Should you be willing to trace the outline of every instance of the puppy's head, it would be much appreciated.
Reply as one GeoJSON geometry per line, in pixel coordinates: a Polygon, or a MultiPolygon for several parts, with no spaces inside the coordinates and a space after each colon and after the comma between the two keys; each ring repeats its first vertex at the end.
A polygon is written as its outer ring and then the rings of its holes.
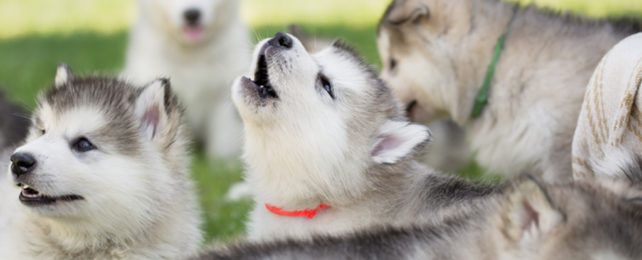
{"type": "Polygon", "coordinates": [[[460,81],[469,76],[457,75],[456,67],[471,68],[471,63],[463,64],[458,60],[459,54],[474,53],[487,50],[474,50],[470,53],[470,46],[462,47],[462,43],[466,37],[469,7],[473,1],[419,0],[396,0],[391,3],[380,22],[377,35],[377,44],[382,63],[381,77],[390,87],[395,95],[399,97],[412,121],[427,122],[443,117],[449,116],[459,123],[462,117],[467,117],[472,109],[456,102],[459,93],[460,81]]]}
{"type": "Polygon", "coordinates": [[[155,212],[162,215],[160,206],[172,190],[172,185],[186,179],[188,164],[180,117],[181,113],[167,80],[158,80],[140,89],[115,79],[94,77],[76,78],[64,64],[58,68],[55,85],[40,96],[38,106],[33,115],[31,128],[25,143],[14,151],[11,157],[12,165],[9,173],[20,190],[16,190],[15,199],[20,201],[24,207],[42,217],[90,221],[96,225],[127,227],[127,222],[140,224],[153,219],[148,214],[155,212]]]}
{"type": "Polygon", "coordinates": [[[216,32],[237,16],[238,8],[238,0],[139,0],[139,5],[141,18],[149,20],[154,25],[168,34],[182,44],[189,46],[199,45],[211,40],[216,32]]]}
{"type": "Polygon", "coordinates": [[[310,189],[316,189],[325,185],[345,188],[356,182],[365,183],[364,168],[385,164],[393,164],[403,161],[430,138],[430,131],[425,127],[408,123],[397,108],[396,101],[374,71],[361,60],[352,49],[340,43],[334,43],[329,47],[312,55],[307,52],[299,40],[289,34],[277,33],[274,38],[261,41],[256,47],[252,69],[253,78],[242,77],[236,81],[233,87],[233,100],[245,124],[246,136],[246,155],[251,164],[260,165],[259,168],[272,168],[268,164],[279,164],[289,172],[300,171],[290,178],[305,178],[304,182],[317,183],[310,189]]]}

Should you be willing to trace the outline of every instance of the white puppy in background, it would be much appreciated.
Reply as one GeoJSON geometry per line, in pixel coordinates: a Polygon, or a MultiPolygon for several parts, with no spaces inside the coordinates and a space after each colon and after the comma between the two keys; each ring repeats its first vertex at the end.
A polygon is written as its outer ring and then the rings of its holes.
{"type": "Polygon", "coordinates": [[[234,78],[246,71],[250,60],[250,43],[248,30],[240,21],[238,13],[240,1],[236,0],[138,0],[139,11],[137,20],[131,30],[125,68],[123,74],[125,78],[141,85],[160,76],[170,77],[180,100],[185,106],[187,121],[197,140],[205,142],[205,148],[210,157],[233,157],[239,154],[242,138],[240,121],[231,103],[229,90],[234,78]]]}

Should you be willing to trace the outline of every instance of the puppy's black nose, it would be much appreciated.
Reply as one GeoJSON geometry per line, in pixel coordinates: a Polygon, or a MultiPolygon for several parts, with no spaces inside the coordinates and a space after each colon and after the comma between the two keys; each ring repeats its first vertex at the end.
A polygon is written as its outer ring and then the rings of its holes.
{"type": "Polygon", "coordinates": [[[271,46],[283,47],[287,49],[291,48],[293,43],[291,38],[286,34],[282,32],[278,32],[269,42],[271,46]]]}
{"type": "Polygon", "coordinates": [[[201,14],[200,10],[192,8],[187,10],[184,13],[184,18],[187,23],[192,26],[197,25],[198,25],[201,14]]]}
{"type": "Polygon", "coordinates": [[[12,163],[11,167],[11,171],[17,176],[19,176],[30,173],[35,167],[36,163],[35,159],[31,154],[27,153],[14,153],[10,158],[10,159],[12,163]]]}

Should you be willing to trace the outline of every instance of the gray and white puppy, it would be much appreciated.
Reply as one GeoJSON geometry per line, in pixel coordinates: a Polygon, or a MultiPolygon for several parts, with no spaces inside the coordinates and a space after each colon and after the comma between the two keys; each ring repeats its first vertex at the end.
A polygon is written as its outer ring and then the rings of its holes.
{"type": "Polygon", "coordinates": [[[219,158],[236,159],[240,153],[242,144],[241,123],[230,99],[230,87],[236,76],[241,74],[247,69],[251,51],[251,43],[248,30],[239,17],[240,0],[138,0],[138,17],[130,32],[129,43],[123,76],[137,84],[144,84],[158,77],[171,77],[173,88],[180,101],[186,106],[185,117],[191,131],[198,140],[203,142],[205,150],[211,158],[219,158]]]}
{"type": "Polygon", "coordinates": [[[188,139],[184,135],[185,130],[181,120],[182,112],[167,80],[157,80],[140,89],[118,79],[97,77],[74,77],[66,66],[59,66],[54,85],[40,96],[27,139],[11,156],[12,164],[8,173],[14,186],[8,187],[7,181],[1,182],[0,209],[0,259],[175,259],[185,257],[197,252],[202,241],[200,213],[192,182],[189,178],[189,154],[187,150],[188,139]]]}
{"type": "Polygon", "coordinates": [[[380,24],[377,41],[383,64],[382,77],[408,109],[415,122],[427,122],[446,117],[465,127],[469,145],[479,163],[491,172],[507,175],[531,172],[550,180],[563,180],[571,178],[571,142],[587,83],[595,67],[606,52],[617,42],[640,28],[632,23],[618,23],[555,15],[532,8],[517,8],[514,4],[491,0],[396,0],[390,4],[380,24]],[[493,50],[500,36],[505,33],[505,38],[487,94],[487,103],[478,118],[472,118],[472,111],[493,56],[493,50]]]}
{"type": "MultiPolygon", "coordinates": [[[[343,236],[317,236],[309,240],[295,240],[231,246],[214,249],[202,254],[199,259],[422,259],[428,260],[469,259],[615,259],[630,260],[642,258],[642,250],[639,246],[642,242],[642,221],[639,189],[633,189],[637,195],[614,192],[593,182],[581,182],[562,185],[543,184],[530,178],[523,178],[505,191],[482,202],[484,209],[473,217],[458,216],[445,219],[438,223],[413,227],[372,229],[343,236]]],[[[613,183],[621,186],[616,189],[621,192],[632,189],[623,183],[613,183]]]]}
{"type": "Polygon", "coordinates": [[[289,237],[308,237],[315,233],[337,234],[375,225],[420,222],[461,211],[474,211],[475,207],[462,202],[490,194],[495,189],[489,186],[472,184],[435,173],[415,160],[430,138],[430,130],[422,125],[409,123],[391,93],[378,76],[353,50],[338,42],[311,55],[295,37],[279,32],[274,38],[261,41],[256,47],[252,69],[254,78],[240,77],[232,88],[233,100],[243,120],[246,139],[244,157],[246,164],[245,178],[251,187],[256,205],[251,213],[248,225],[249,239],[262,240],[289,237]]]}

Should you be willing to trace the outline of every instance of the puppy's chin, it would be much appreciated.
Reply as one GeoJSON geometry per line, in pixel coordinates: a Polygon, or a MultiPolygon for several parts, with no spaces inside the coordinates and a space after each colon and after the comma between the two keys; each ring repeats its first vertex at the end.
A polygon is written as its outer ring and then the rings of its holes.
{"type": "Polygon", "coordinates": [[[58,220],[73,219],[77,220],[82,218],[88,214],[83,206],[87,202],[73,202],[71,203],[57,203],[46,205],[39,206],[35,207],[29,206],[22,206],[26,209],[40,217],[51,218],[58,220]]]}

